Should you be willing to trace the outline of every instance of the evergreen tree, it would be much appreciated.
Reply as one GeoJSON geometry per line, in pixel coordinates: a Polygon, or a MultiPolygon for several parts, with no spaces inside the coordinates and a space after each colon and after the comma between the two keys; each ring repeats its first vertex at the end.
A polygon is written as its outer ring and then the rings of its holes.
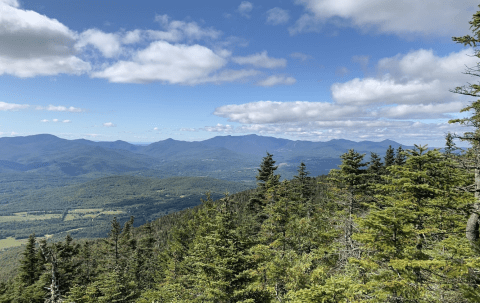
{"type": "Polygon", "coordinates": [[[267,156],[264,157],[261,164],[256,177],[259,186],[262,187],[267,182],[271,175],[273,175],[278,166],[274,166],[274,165],[276,161],[273,160],[273,155],[267,152],[267,156]]]}
{"type": "Polygon", "coordinates": [[[109,233],[109,237],[106,242],[109,247],[112,251],[112,256],[114,265],[117,266],[119,259],[120,256],[119,251],[120,237],[122,233],[122,228],[116,217],[115,216],[111,222],[111,229],[109,233]]]}
{"type": "Polygon", "coordinates": [[[384,159],[384,166],[387,167],[388,167],[395,164],[395,153],[394,148],[390,145],[387,150],[384,159]]]}
{"type": "Polygon", "coordinates": [[[362,206],[362,203],[367,185],[366,171],[364,168],[369,164],[363,162],[365,154],[360,154],[352,149],[345,153],[341,156],[342,162],[338,170],[332,170],[330,173],[330,180],[334,182],[339,190],[341,202],[343,205],[345,210],[344,241],[346,249],[343,258],[345,262],[348,259],[354,251],[354,244],[352,240],[352,235],[354,226],[353,217],[362,206]]]}
{"type": "MultiPolygon", "coordinates": [[[[473,184],[475,196],[475,201],[472,206],[467,224],[466,237],[473,243],[478,241],[479,237],[480,189],[480,99],[477,99],[460,111],[469,114],[466,118],[449,120],[449,123],[458,123],[462,125],[470,127],[470,130],[460,135],[455,135],[455,137],[467,142],[471,145],[467,155],[466,168],[474,171],[475,175],[475,180],[473,184]]],[[[476,47],[480,40],[480,11],[477,11],[470,22],[469,21],[473,36],[468,35],[460,37],[453,37],[452,40],[465,46],[476,47]]],[[[476,84],[469,84],[464,86],[456,87],[453,92],[459,94],[474,97],[480,97],[480,85],[476,84]]],[[[479,67],[478,64],[474,67],[467,67],[465,74],[475,76],[479,76],[479,67]]],[[[480,58],[480,52],[476,49],[475,56],[480,58]]]]}
{"type": "Polygon", "coordinates": [[[459,247],[465,247],[465,242],[458,238],[458,232],[461,228],[462,210],[470,197],[456,190],[456,186],[462,186],[465,182],[465,176],[459,173],[439,151],[427,151],[426,147],[416,145],[415,149],[407,151],[407,159],[405,164],[401,166],[397,165],[389,167],[390,175],[386,177],[387,184],[379,186],[380,192],[375,203],[370,204],[370,211],[367,216],[356,218],[360,228],[353,238],[363,244],[366,251],[360,258],[350,260],[359,265],[360,272],[358,288],[364,293],[358,297],[373,302],[450,302],[461,302],[457,293],[452,294],[451,289],[455,287],[454,280],[459,278],[460,273],[465,270],[465,266],[458,263],[459,247]],[[440,247],[444,250],[440,253],[436,250],[440,247]]]}
{"type": "Polygon", "coordinates": [[[371,152],[371,154],[368,168],[367,169],[367,173],[369,178],[373,183],[377,183],[381,181],[381,176],[385,174],[385,168],[383,164],[379,155],[373,152],[371,152]]]}
{"type": "Polygon", "coordinates": [[[38,278],[40,274],[39,261],[38,254],[36,248],[36,240],[35,233],[29,236],[24,252],[22,253],[23,257],[20,261],[20,270],[19,277],[21,282],[25,287],[28,286],[33,285],[38,278]]]}
{"type": "Polygon", "coordinates": [[[394,164],[399,166],[404,165],[406,160],[406,156],[402,147],[400,146],[397,148],[395,160],[394,164]]]}

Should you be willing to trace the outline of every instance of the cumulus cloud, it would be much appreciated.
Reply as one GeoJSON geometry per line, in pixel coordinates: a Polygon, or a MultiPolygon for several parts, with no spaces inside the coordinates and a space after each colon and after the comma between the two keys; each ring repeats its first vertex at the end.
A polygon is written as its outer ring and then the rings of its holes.
{"type": "Polygon", "coordinates": [[[466,103],[457,101],[444,104],[403,104],[391,107],[385,107],[380,109],[377,113],[373,113],[379,116],[384,118],[403,119],[407,118],[410,119],[429,119],[448,118],[452,117],[446,113],[453,113],[458,112],[464,107],[466,103]]]}
{"type": "Polygon", "coordinates": [[[113,127],[117,126],[113,123],[111,122],[110,122],[103,123],[103,126],[106,127],[113,127]]]}
{"type": "Polygon", "coordinates": [[[63,120],[62,123],[71,123],[71,120],[63,120]]]}
{"type": "Polygon", "coordinates": [[[326,102],[309,102],[305,101],[287,102],[261,101],[237,105],[227,105],[216,108],[213,114],[221,117],[228,118],[229,121],[247,124],[256,124],[279,123],[307,121],[331,120],[340,119],[344,117],[359,115],[362,109],[351,106],[352,107],[346,107],[326,102]]]}
{"type": "Polygon", "coordinates": [[[275,25],[284,24],[288,22],[290,18],[289,13],[288,11],[280,8],[278,6],[267,11],[267,19],[266,23],[271,25],[275,25]]]}
{"type": "Polygon", "coordinates": [[[253,4],[250,2],[246,1],[242,1],[238,8],[238,12],[243,16],[248,18],[250,17],[249,13],[253,10],[253,4]]]}
{"type": "Polygon", "coordinates": [[[189,84],[196,83],[199,79],[209,76],[212,72],[216,71],[226,65],[227,61],[222,57],[216,54],[208,48],[197,44],[193,45],[176,44],[174,45],[164,41],[157,41],[152,43],[145,49],[138,51],[134,56],[131,61],[119,61],[108,67],[102,71],[92,73],[92,77],[105,78],[111,82],[130,83],[146,83],[156,81],[166,82],[172,84],[189,84]]]}
{"type": "Polygon", "coordinates": [[[0,102],[0,111],[15,111],[28,108],[29,106],[30,105],[24,104],[18,104],[12,103],[0,102]]]}
{"type": "Polygon", "coordinates": [[[371,77],[362,79],[356,78],[344,83],[335,83],[332,87],[332,97],[336,102],[346,104],[362,104],[381,103],[398,104],[442,102],[446,102],[459,96],[454,95],[448,90],[467,82],[471,77],[462,73],[466,66],[473,66],[477,63],[471,49],[455,52],[443,57],[436,56],[432,50],[425,50],[421,49],[407,54],[381,59],[377,65],[379,76],[375,78],[371,77]]]}
{"type": "Polygon", "coordinates": [[[312,28],[318,28],[318,24],[327,21],[332,18],[342,18],[349,21],[352,26],[366,30],[374,29],[382,33],[407,34],[414,33],[426,35],[449,36],[456,36],[468,31],[468,24],[464,20],[470,20],[479,1],[471,0],[465,0],[460,3],[448,0],[436,0],[433,6],[431,1],[422,1],[408,0],[404,1],[390,0],[341,1],[335,0],[296,0],[296,3],[304,6],[308,13],[300,18],[292,29],[295,33],[312,30],[312,28]]]}
{"type": "Polygon", "coordinates": [[[278,85],[292,85],[296,83],[296,79],[292,77],[290,77],[273,75],[263,80],[258,82],[257,85],[266,87],[270,87],[278,85]]]}
{"type": "Polygon", "coordinates": [[[41,120],[42,123],[46,123],[50,121],[49,120],[45,119],[41,120]]]}
{"type": "Polygon", "coordinates": [[[80,74],[90,70],[90,64],[75,56],[75,51],[74,44],[76,40],[76,33],[72,31],[64,25],[55,19],[52,19],[33,11],[20,9],[17,1],[0,1],[0,42],[0,75],[5,74],[10,74],[19,77],[31,77],[39,75],[54,75],[62,73],[73,74],[80,74]]]}
{"type": "MultiPolygon", "coordinates": [[[[131,83],[147,83],[157,81],[170,84],[195,85],[205,83],[216,83],[240,81],[259,74],[258,70],[246,69],[225,69],[232,52],[220,46],[221,42],[215,42],[215,46],[211,48],[192,42],[205,39],[217,40],[223,32],[210,27],[204,27],[193,21],[172,20],[168,15],[157,15],[154,20],[161,25],[162,30],[138,29],[108,33],[95,28],[88,29],[80,33],[76,33],[58,21],[33,11],[21,9],[18,2],[13,0],[0,0],[0,74],[10,74],[21,78],[29,77],[55,75],[63,73],[79,75],[87,72],[92,78],[104,78],[110,82],[131,83]],[[85,58],[96,59],[108,58],[114,60],[96,62],[94,70],[90,63],[80,58],[82,54],[85,58]],[[92,57],[90,51],[95,52],[92,57]]],[[[285,66],[286,60],[266,57],[268,67],[285,66]]],[[[78,112],[83,109],[50,106],[49,108],[38,108],[44,110],[78,112]]],[[[254,6],[249,2],[242,2],[239,9],[243,13],[248,13],[254,6]]],[[[245,64],[262,65],[254,62],[255,58],[244,58],[245,64]]],[[[259,53],[260,59],[265,58],[259,53]]]]}
{"type": "MultiPolygon", "coordinates": [[[[81,34],[76,44],[76,48],[84,48],[90,45],[94,47],[100,51],[105,58],[111,58],[117,56],[122,52],[121,43],[119,35],[111,33],[106,33],[97,29],[88,29],[81,34]]],[[[133,40],[134,36],[130,36],[126,39],[128,43],[133,40]]]]}
{"type": "MultiPolygon", "coordinates": [[[[228,132],[289,136],[310,140],[325,140],[339,138],[372,140],[395,139],[408,144],[417,143],[427,140],[443,146],[444,137],[447,132],[464,132],[465,128],[458,125],[449,125],[446,120],[459,116],[459,111],[471,101],[466,97],[451,93],[448,89],[465,84],[471,76],[462,74],[465,66],[477,66],[471,49],[437,57],[431,50],[417,50],[409,53],[381,59],[376,65],[377,77],[358,78],[341,83],[336,83],[331,86],[333,102],[320,102],[298,101],[293,102],[263,101],[226,105],[216,108],[213,114],[241,124],[228,132]]],[[[369,57],[359,57],[351,59],[361,64],[368,64],[369,57]]]]}
{"type": "Polygon", "coordinates": [[[267,51],[263,51],[262,53],[259,53],[248,56],[242,57],[233,57],[232,59],[235,63],[243,65],[252,65],[256,67],[271,68],[269,69],[283,67],[287,66],[287,61],[282,58],[273,58],[268,56],[267,51]]]}

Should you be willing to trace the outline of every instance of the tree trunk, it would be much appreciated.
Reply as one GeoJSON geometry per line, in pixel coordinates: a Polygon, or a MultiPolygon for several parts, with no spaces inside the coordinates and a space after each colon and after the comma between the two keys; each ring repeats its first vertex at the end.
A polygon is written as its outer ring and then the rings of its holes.
{"type": "Polygon", "coordinates": [[[467,221],[466,234],[467,239],[473,242],[477,241],[479,237],[479,224],[480,202],[480,169],[476,167],[475,172],[475,203],[473,204],[473,208],[472,213],[467,221]]]}

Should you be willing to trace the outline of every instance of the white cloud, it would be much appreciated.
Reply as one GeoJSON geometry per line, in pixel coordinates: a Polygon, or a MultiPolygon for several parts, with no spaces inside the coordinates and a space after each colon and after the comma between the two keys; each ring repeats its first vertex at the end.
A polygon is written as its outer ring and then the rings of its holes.
{"type": "Polygon", "coordinates": [[[90,64],[74,56],[66,57],[56,56],[32,58],[16,59],[0,56],[0,75],[4,74],[8,74],[23,78],[27,78],[37,76],[48,76],[57,75],[62,73],[79,75],[90,70],[91,69],[90,64]]]}
{"type": "Polygon", "coordinates": [[[97,29],[88,29],[81,34],[75,46],[81,50],[89,45],[91,45],[100,51],[104,57],[108,58],[112,58],[118,56],[122,51],[120,39],[119,35],[110,33],[106,33],[97,29]]]}
{"type": "Polygon", "coordinates": [[[134,29],[136,30],[129,31],[125,33],[122,39],[122,43],[125,44],[132,44],[140,42],[142,39],[142,31],[138,29],[134,29]]]}
{"type": "Polygon", "coordinates": [[[332,97],[336,102],[346,104],[370,104],[375,103],[404,104],[442,102],[448,102],[461,97],[448,91],[465,83],[472,77],[462,74],[466,66],[476,66],[476,60],[471,49],[459,51],[443,57],[436,56],[432,50],[417,50],[404,55],[381,59],[377,65],[380,75],[375,78],[370,77],[362,79],[356,78],[344,83],[336,83],[332,85],[332,97]]]}
{"type": "Polygon", "coordinates": [[[234,128],[230,125],[217,124],[216,126],[205,126],[205,127],[201,129],[208,132],[233,132],[234,130],[234,128]]]}
{"type": "Polygon", "coordinates": [[[258,82],[257,85],[267,87],[271,87],[277,85],[292,85],[296,83],[296,79],[292,77],[288,77],[282,76],[273,75],[263,80],[258,82]]]}
{"type": "Polygon", "coordinates": [[[64,112],[84,112],[85,110],[80,108],[76,108],[72,106],[68,107],[64,106],[58,106],[50,105],[47,107],[37,106],[36,109],[39,110],[55,111],[64,112]]]}
{"type": "Polygon", "coordinates": [[[172,84],[189,84],[196,83],[213,72],[221,68],[227,63],[225,59],[215,53],[206,47],[197,44],[193,45],[187,45],[179,44],[173,45],[165,41],[157,41],[152,43],[145,49],[138,51],[133,57],[132,61],[119,61],[108,67],[102,71],[92,73],[92,77],[105,78],[111,82],[132,83],[146,83],[156,81],[166,82],[172,84]]]}
{"type": "Polygon", "coordinates": [[[311,14],[303,14],[295,23],[294,25],[288,28],[289,33],[291,36],[304,32],[320,32],[322,28],[323,24],[323,22],[322,21],[311,14]]]}
{"type": "Polygon", "coordinates": [[[12,103],[0,102],[0,111],[14,111],[22,109],[25,109],[29,107],[29,105],[25,104],[18,104],[12,103]]]}
{"type": "Polygon", "coordinates": [[[180,131],[189,132],[193,132],[198,131],[194,128],[180,128],[180,131]]]}
{"type": "Polygon", "coordinates": [[[267,11],[267,19],[266,23],[272,25],[276,25],[283,24],[288,22],[290,18],[288,11],[280,8],[278,6],[267,11]]]}
{"type": "Polygon", "coordinates": [[[242,1],[238,8],[239,13],[243,16],[248,18],[251,16],[247,13],[250,13],[253,9],[253,4],[250,2],[246,1],[242,1]]]}
{"type": "Polygon", "coordinates": [[[49,120],[45,119],[41,120],[42,123],[46,123],[50,121],[49,120]]]}
{"type": "Polygon", "coordinates": [[[56,119],[52,119],[52,122],[58,122],[60,120],[56,119]]]}
{"type": "Polygon", "coordinates": [[[0,0],[0,4],[5,4],[9,6],[15,7],[19,7],[20,6],[18,1],[16,0],[0,0]]]}
{"type": "Polygon", "coordinates": [[[156,38],[164,40],[173,42],[177,42],[183,39],[196,40],[204,39],[205,38],[216,39],[221,36],[222,32],[211,28],[203,28],[199,26],[196,22],[189,22],[174,20],[170,20],[170,17],[167,15],[157,15],[154,20],[158,22],[167,30],[165,31],[148,31],[149,35],[156,38]]]}
{"type": "Polygon", "coordinates": [[[373,28],[382,33],[408,34],[415,33],[426,35],[449,36],[458,36],[468,31],[468,24],[465,20],[470,20],[478,4],[476,0],[453,1],[449,0],[427,1],[406,0],[402,1],[392,0],[368,0],[360,1],[348,0],[344,1],[332,0],[296,0],[297,4],[304,5],[308,13],[298,20],[295,29],[295,33],[310,30],[321,22],[325,22],[331,18],[342,18],[350,21],[352,26],[367,30],[373,28]]]}
{"type": "Polygon", "coordinates": [[[0,75],[5,74],[10,74],[19,77],[32,77],[38,75],[54,75],[62,73],[75,74],[79,74],[90,70],[90,64],[75,56],[75,50],[73,46],[77,34],[55,19],[52,19],[33,11],[20,9],[17,1],[4,1],[0,3],[0,34],[0,75]]]}
{"type": "Polygon", "coordinates": [[[447,113],[457,113],[466,106],[465,102],[456,101],[444,104],[403,104],[391,107],[387,107],[381,108],[377,114],[379,116],[384,118],[403,119],[401,118],[416,119],[426,119],[433,118],[431,119],[446,118],[451,118],[447,113]]]}
{"type": "Polygon", "coordinates": [[[237,105],[227,105],[216,108],[213,114],[221,117],[228,118],[229,121],[247,124],[260,124],[275,123],[298,122],[312,121],[333,120],[340,119],[346,117],[353,117],[362,113],[362,109],[351,106],[347,107],[325,102],[309,102],[305,101],[287,102],[261,101],[237,105]]]}
{"type": "Polygon", "coordinates": [[[267,51],[263,51],[262,53],[259,53],[248,56],[242,57],[233,57],[232,59],[235,63],[243,65],[247,64],[252,65],[256,67],[271,68],[285,67],[287,65],[287,61],[282,58],[276,58],[268,57],[267,51]]]}
{"type": "Polygon", "coordinates": [[[199,78],[188,83],[192,85],[198,84],[209,83],[219,84],[224,82],[228,82],[241,81],[260,74],[260,72],[256,70],[251,69],[247,69],[235,70],[225,69],[220,72],[204,78],[199,78]]]}
{"type": "Polygon", "coordinates": [[[110,122],[103,123],[103,126],[106,127],[115,127],[117,126],[113,123],[111,122],[110,122]]]}
{"type": "Polygon", "coordinates": [[[71,120],[63,120],[62,123],[71,123],[71,120]]]}

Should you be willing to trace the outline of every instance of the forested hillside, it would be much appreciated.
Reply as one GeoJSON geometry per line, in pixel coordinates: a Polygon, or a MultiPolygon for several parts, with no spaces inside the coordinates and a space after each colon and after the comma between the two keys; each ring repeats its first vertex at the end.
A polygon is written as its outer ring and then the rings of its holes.
{"type": "Polygon", "coordinates": [[[364,161],[364,155],[351,150],[342,156],[342,165],[327,176],[310,178],[303,162],[292,180],[279,181],[273,156],[269,154],[263,159],[257,175],[258,185],[255,190],[240,193],[214,201],[207,196],[198,207],[171,214],[138,228],[133,228],[134,217],[122,226],[115,218],[111,223],[108,239],[91,242],[78,243],[69,236],[62,242],[50,243],[30,237],[22,255],[17,276],[1,286],[0,302],[53,302],[176,302],[476,302],[480,298],[477,286],[480,277],[477,272],[479,256],[476,245],[472,245],[464,236],[472,194],[459,190],[473,182],[473,176],[458,167],[457,157],[449,147],[444,153],[417,145],[414,149],[396,153],[390,148],[383,160],[373,153],[369,164],[364,161]]]}
{"type": "Polygon", "coordinates": [[[61,187],[53,187],[19,192],[0,198],[0,251],[2,248],[1,241],[6,238],[24,239],[33,233],[41,237],[49,235],[57,239],[65,236],[67,232],[79,238],[91,238],[104,237],[110,221],[115,215],[122,224],[132,216],[136,217],[136,226],[143,224],[169,213],[198,205],[205,192],[210,191],[215,199],[221,197],[224,192],[229,191],[233,193],[248,189],[252,187],[242,183],[238,183],[205,177],[177,177],[162,179],[123,175],[105,177],[61,187]]]}

